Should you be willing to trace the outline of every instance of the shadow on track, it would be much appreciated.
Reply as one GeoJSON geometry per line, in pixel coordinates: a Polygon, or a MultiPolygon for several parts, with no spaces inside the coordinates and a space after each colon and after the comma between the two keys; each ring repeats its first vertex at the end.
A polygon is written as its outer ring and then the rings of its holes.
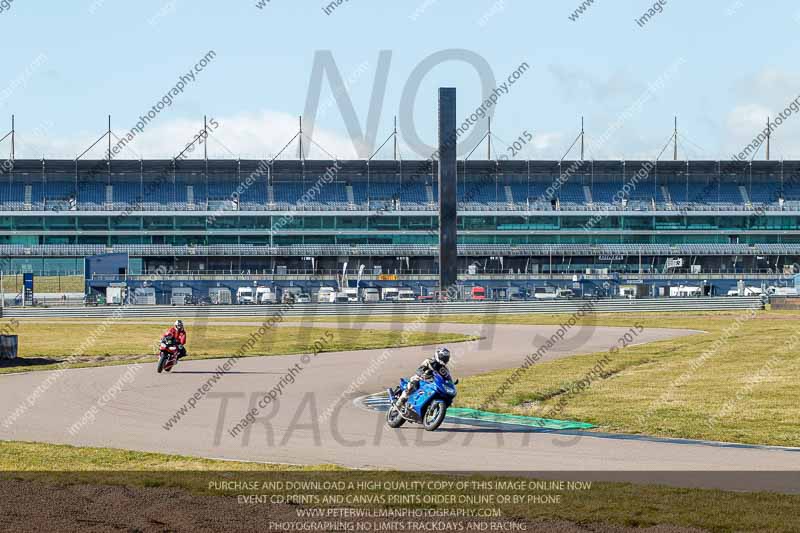
{"type": "MultiPolygon", "coordinates": [[[[222,372],[221,375],[240,374],[253,374],[276,375],[283,375],[286,373],[274,372],[268,372],[246,371],[228,371],[226,372],[222,372]]],[[[216,371],[183,371],[173,370],[170,374],[198,374],[213,375],[219,373],[216,371]]]]}
{"type": "Polygon", "coordinates": [[[4,359],[0,361],[0,368],[7,368],[24,367],[35,366],[52,365],[64,362],[62,359],[57,359],[33,357],[30,358],[26,357],[19,357],[14,359],[8,360],[4,359]]]}

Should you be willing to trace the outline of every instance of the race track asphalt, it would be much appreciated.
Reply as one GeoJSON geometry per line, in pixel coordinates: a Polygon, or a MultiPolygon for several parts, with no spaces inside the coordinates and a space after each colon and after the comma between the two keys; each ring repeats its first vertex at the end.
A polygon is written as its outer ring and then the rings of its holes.
{"type": "MultiPolygon", "coordinates": [[[[405,348],[283,356],[241,358],[168,430],[165,425],[196,391],[211,380],[223,359],[182,361],[172,374],[156,374],[155,363],[17,374],[0,376],[0,439],[106,447],[248,461],[300,464],[333,464],[363,469],[524,472],[542,477],[651,482],[742,490],[798,491],[797,482],[778,472],[800,471],[800,450],[649,439],[603,434],[564,434],[544,431],[447,424],[433,434],[409,423],[396,431],[386,427],[383,414],[359,408],[352,400],[396,384],[400,377],[409,375],[433,347],[405,348]],[[284,388],[278,399],[259,409],[259,402],[296,363],[302,368],[284,388]],[[230,431],[254,407],[256,422],[232,436],[230,431]],[[10,415],[22,405],[27,407],[8,425],[10,415]],[[27,401],[38,387],[41,392],[32,402],[27,401]]],[[[454,375],[461,376],[517,366],[559,327],[555,326],[422,324],[417,331],[442,331],[482,336],[482,340],[451,345],[454,356],[454,375]]],[[[542,360],[609,350],[629,328],[587,327],[571,330],[542,360]]],[[[646,329],[635,342],[644,343],[698,333],[686,330],[646,329]]],[[[370,323],[362,326],[374,330],[406,327],[410,325],[370,323]]],[[[342,324],[315,323],[315,327],[334,329],[342,324]]]]}

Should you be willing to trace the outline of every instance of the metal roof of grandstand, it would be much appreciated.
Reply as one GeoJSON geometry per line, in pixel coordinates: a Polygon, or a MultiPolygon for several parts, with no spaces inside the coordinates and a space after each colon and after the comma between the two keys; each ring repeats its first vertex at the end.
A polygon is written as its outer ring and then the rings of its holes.
{"type": "MultiPolygon", "coordinates": [[[[133,256],[290,256],[306,255],[327,256],[374,256],[389,255],[438,256],[438,246],[407,244],[401,245],[377,244],[357,245],[296,245],[288,246],[242,245],[176,246],[163,244],[159,245],[76,245],[61,244],[51,245],[37,245],[5,244],[0,246],[0,254],[7,256],[71,256],[78,257],[114,253],[127,253],[133,256]]],[[[457,247],[460,256],[513,255],[556,255],[577,256],[632,255],[680,256],[691,255],[755,255],[800,254],[800,244],[763,244],[750,246],[743,244],[664,245],[644,244],[612,245],[554,244],[524,245],[484,244],[462,244],[457,247]]]]}
{"type": "MultiPolygon", "coordinates": [[[[157,172],[174,167],[187,172],[229,172],[233,170],[253,171],[266,161],[274,172],[325,172],[336,160],[295,160],[277,159],[272,161],[252,159],[144,159],[140,160],[114,159],[110,162],[112,172],[157,172]]],[[[551,173],[575,166],[574,172],[621,173],[623,168],[640,167],[648,161],[641,160],[483,160],[459,160],[459,166],[463,169],[464,165],[472,172],[551,173]]],[[[660,160],[655,163],[658,170],[664,172],[716,173],[733,173],[747,171],[766,173],[800,171],[800,160],[771,161],[699,160],[669,161],[660,160]]],[[[46,159],[15,159],[13,172],[32,173],[43,171],[73,173],[108,173],[109,161],[86,159],[46,159]]],[[[343,160],[337,161],[341,172],[366,172],[367,167],[374,172],[386,171],[392,172],[402,167],[404,172],[432,173],[436,171],[436,162],[428,160],[343,160]]]]}

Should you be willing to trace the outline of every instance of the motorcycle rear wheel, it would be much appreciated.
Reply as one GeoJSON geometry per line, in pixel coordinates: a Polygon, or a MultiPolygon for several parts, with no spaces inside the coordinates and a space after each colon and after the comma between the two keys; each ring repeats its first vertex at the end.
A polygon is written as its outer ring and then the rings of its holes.
{"type": "Polygon", "coordinates": [[[445,417],[447,408],[445,404],[442,400],[435,400],[428,405],[428,406],[423,417],[423,427],[428,431],[435,431],[442,423],[445,417]]]}
{"type": "Polygon", "coordinates": [[[392,428],[398,428],[403,425],[407,421],[402,416],[396,407],[392,405],[387,413],[387,425],[392,428]]]}

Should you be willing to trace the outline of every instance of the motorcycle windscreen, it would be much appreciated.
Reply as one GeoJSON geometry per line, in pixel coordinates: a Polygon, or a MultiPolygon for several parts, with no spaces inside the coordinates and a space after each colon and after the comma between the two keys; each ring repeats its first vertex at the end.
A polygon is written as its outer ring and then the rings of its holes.
{"type": "Polygon", "coordinates": [[[447,386],[450,384],[451,380],[442,376],[437,373],[434,373],[434,383],[437,390],[443,394],[448,394],[447,390],[447,386]]]}

